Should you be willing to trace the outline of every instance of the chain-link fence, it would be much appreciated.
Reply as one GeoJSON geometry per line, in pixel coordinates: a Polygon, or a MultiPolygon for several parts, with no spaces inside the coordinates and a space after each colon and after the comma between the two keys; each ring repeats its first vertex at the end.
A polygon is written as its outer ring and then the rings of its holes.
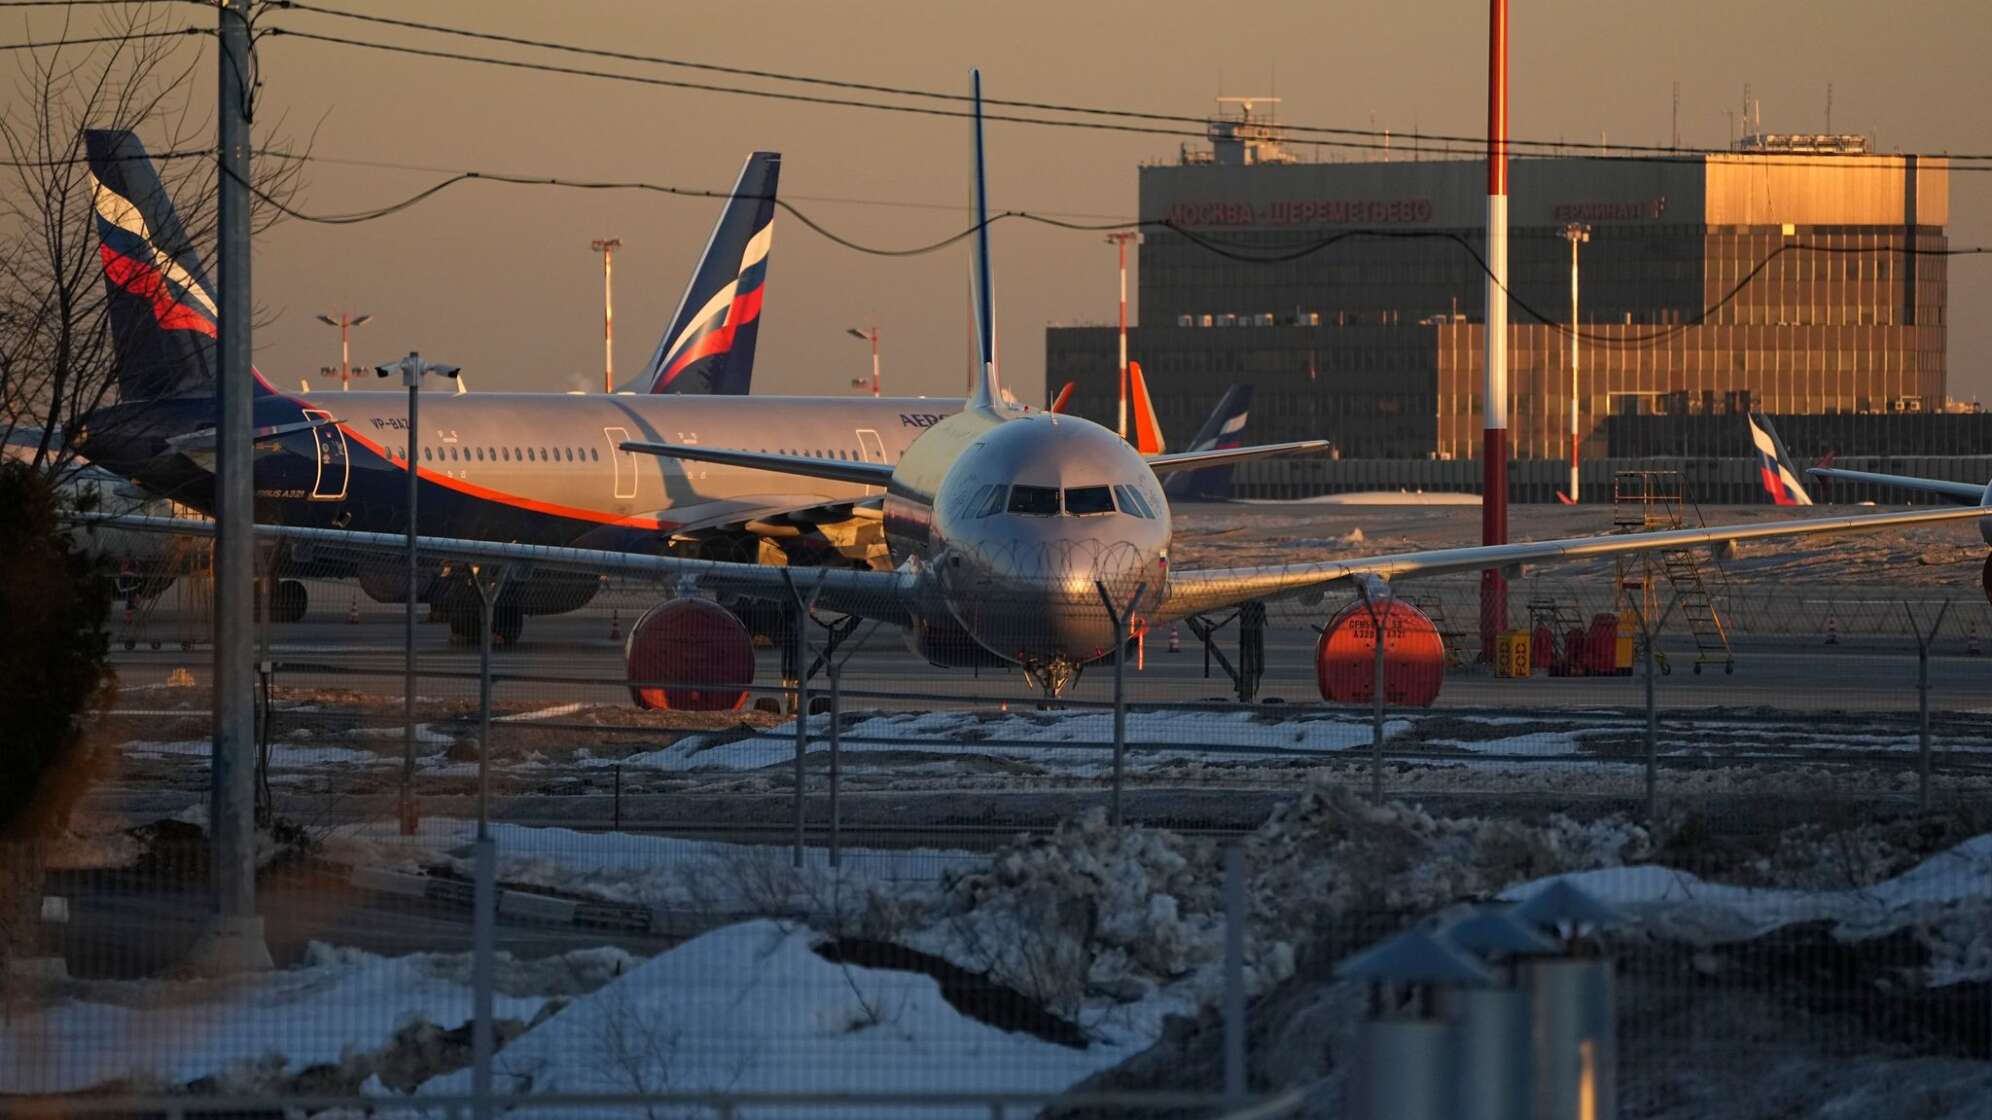
{"type": "MultiPolygon", "coordinates": [[[[573,1093],[648,1097],[650,1114],[960,1114],[1212,1115],[1231,1103],[1297,1090],[1306,1115],[1344,1115],[1371,995],[1334,966],[1378,939],[1476,901],[1527,898],[1555,879],[1578,883],[1628,916],[1605,940],[1618,980],[1614,1105],[1626,1116],[1750,1116],[1887,1106],[1915,1087],[1955,1106],[1992,1108],[1992,865],[1985,599],[1942,591],[1706,580],[1698,597],[1646,571],[1517,579],[1485,659],[1474,580],[1405,581],[1397,591],[1415,618],[1357,599],[1269,602],[1153,625],[1061,687],[900,628],[772,603],[686,599],[641,581],[526,583],[507,600],[431,594],[418,611],[413,723],[405,718],[404,608],[350,581],[308,579],[267,596],[259,727],[259,905],[276,972],[214,979],[188,975],[208,914],[206,660],[198,645],[199,588],[142,596],[114,638],[123,688],[95,731],[101,772],[69,832],[41,853],[39,965],[15,970],[0,1090],[367,1100],[377,1110],[467,1102],[482,1088],[561,1111],[573,1093]],[[1378,619],[1387,634],[1381,691],[1369,671],[1378,619]],[[1197,1100],[1067,1094],[1208,1093],[1197,1100]]],[[[1121,627],[1110,596],[1093,621],[1121,627]]]]}

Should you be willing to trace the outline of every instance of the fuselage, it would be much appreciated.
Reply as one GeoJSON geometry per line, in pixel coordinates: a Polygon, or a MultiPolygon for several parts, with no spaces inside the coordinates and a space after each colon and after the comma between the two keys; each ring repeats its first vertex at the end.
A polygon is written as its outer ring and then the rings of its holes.
{"type": "MultiPolygon", "coordinates": [[[[418,525],[426,535],[651,551],[690,520],[725,509],[854,500],[878,492],[875,487],[628,453],[619,444],[645,440],[736,446],[885,464],[898,463],[918,436],[961,407],[956,400],[694,396],[423,393],[417,412],[418,525]]],[[[317,397],[260,395],[253,423],[268,434],[255,442],[257,519],[262,523],[397,532],[407,529],[408,401],[404,392],[350,392],[317,397]]],[[[212,513],[212,456],[167,442],[213,425],[212,400],[184,398],[123,405],[101,411],[83,426],[82,445],[93,460],[154,490],[212,513]]]]}

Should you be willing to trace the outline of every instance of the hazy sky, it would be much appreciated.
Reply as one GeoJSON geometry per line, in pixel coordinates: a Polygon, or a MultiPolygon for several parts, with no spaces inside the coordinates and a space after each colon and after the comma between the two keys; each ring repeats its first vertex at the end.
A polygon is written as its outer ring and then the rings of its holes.
{"type": "MultiPolygon", "coordinates": [[[[1204,114],[1216,93],[1278,93],[1288,122],[1478,134],[1484,126],[1485,3],[999,3],[725,4],[324,1],[330,6],[698,61],[949,91],[965,90],[969,66],[981,66],[988,96],[1204,114]]],[[[319,156],[723,189],[756,146],[784,153],[783,196],[852,240],[894,246],[926,242],[965,226],[967,127],[948,120],[521,72],[274,37],[261,43],[264,122],[286,113],[290,132],[316,131],[319,156]]],[[[601,283],[591,238],[621,237],[616,264],[618,372],[634,372],[650,355],[716,215],[715,202],[466,183],[398,216],[358,226],[281,225],[259,241],[254,266],[259,301],[281,316],[256,336],[258,365],[285,385],[338,358],[336,333],[312,316],[342,307],[377,317],[356,333],[355,359],[380,360],[413,349],[463,366],[473,390],[599,386],[601,283]]],[[[1517,0],[1512,18],[1512,132],[1517,136],[1666,144],[1676,79],[1684,144],[1722,147],[1748,81],[1771,131],[1821,130],[1831,82],[1834,130],[1870,132],[1883,150],[1992,152],[1992,11],[1983,0],[1625,3],[1517,0]]],[[[786,217],[778,217],[755,385],[760,392],[848,392],[850,377],[868,373],[868,351],[845,327],[880,323],[887,392],[946,394],[963,383],[965,249],[910,259],[873,258],[835,246],[786,217]]],[[[999,349],[1006,378],[1023,400],[1040,400],[1046,324],[1113,321],[1114,253],[1101,236],[1008,223],[995,230],[999,349]]],[[[1108,218],[1134,214],[1137,163],[1174,159],[1177,139],[998,124],[989,135],[993,205],[1108,218]]],[[[1992,256],[1951,261],[1950,388],[1955,396],[1992,395],[1992,256]]],[[[428,172],[318,165],[310,171],[301,207],[339,213],[393,201],[440,177],[428,172]]],[[[546,55],[291,11],[266,16],[267,25],[511,57],[546,55]]],[[[1952,245],[1992,244],[1992,172],[1952,175],[1952,245]]],[[[803,86],[557,56],[550,61],[664,77],[810,92],[803,86]]]]}

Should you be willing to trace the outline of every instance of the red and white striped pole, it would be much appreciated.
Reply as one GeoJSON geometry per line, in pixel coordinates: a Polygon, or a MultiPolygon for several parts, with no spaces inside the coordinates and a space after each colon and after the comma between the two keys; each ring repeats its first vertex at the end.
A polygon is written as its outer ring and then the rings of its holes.
{"type": "MultiPolygon", "coordinates": [[[[1482,544],[1498,545],[1507,543],[1508,386],[1507,373],[1508,328],[1507,255],[1508,213],[1508,1],[1490,0],[1488,134],[1487,265],[1485,325],[1485,355],[1482,544]]],[[[1496,639],[1507,627],[1506,579],[1500,568],[1485,569],[1481,583],[1481,616],[1482,660],[1492,660],[1496,639]]]]}
{"type": "Polygon", "coordinates": [[[1106,240],[1117,245],[1119,257],[1119,303],[1118,326],[1119,352],[1118,377],[1118,412],[1117,433],[1125,440],[1128,434],[1127,420],[1130,383],[1127,338],[1127,244],[1137,236],[1133,231],[1118,231],[1108,235],[1106,240]]]}

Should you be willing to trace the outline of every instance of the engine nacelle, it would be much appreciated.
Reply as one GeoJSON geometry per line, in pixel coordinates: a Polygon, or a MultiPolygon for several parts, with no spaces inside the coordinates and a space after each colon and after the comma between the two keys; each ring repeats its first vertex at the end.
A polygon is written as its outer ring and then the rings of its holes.
{"type": "MultiPolygon", "coordinates": [[[[374,602],[386,604],[398,604],[406,601],[407,580],[406,569],[403,564],[374,562],[361,564],[357,567],[356,578],[362,590],[374,602]]],[[[417,571],[417,587],[418,601],[425,601],[429,598],[439,574],[439,568],[423,564],[417,571]]]]}
{"type": "MultiPolygon", "coordinates": [[[[1992,544],[1992,517],[1980,518],[1977,523],[1982,539],[1988,544],[1992,544]]],[[[1992,510],[1992,482],[1988,482],[1981,496],[1980,507],[1992,510]]],[[[1992,558],[1988,558],[1988,562],[1992,562],[1992,558]]]]}
{"type": "Polygon", "coordinates": [[[904,632],[908,648],[936,667],[951,668],[985,668],[1006,667],[1012,663],[995,654],[979,642],[951,616],[942,611],[918,614],[904,632]]]}
{"type": "Polygon", "coordinates": [[[735,615],[712,601],[693,597],[668,600],[650,609],[630,628],[625,643],[626,668],[630,682],[660,682],[650,686],[630,685],[631,697],[639,708],[696,711],[725,711],[743,707],[755,674],[755,657],[749,631],[735,615]]]}
{"type": "MultiPolygon", "coordinates": [[[[1429,706],[1437,699],[1443,680],[1445,659],[1444,642],[1432,620],[1414,606],[1393,597],[1380,610],[1384,640],[1384,701],[1393,706],[1429,706]]],[[[1323,699],[1341,703],[1368,703],[1374,701],[1376,630],[1369,606],[1359,600],[1346,606],[1324,627],[1316,649],[1317,680],[1323,699]]]]}
{"type": "Polygon", "coordinates": [[[1982,586],[1989,602],[1992,602],[1992,555],[1988,555],[1982,573],[1982,586]]]}

